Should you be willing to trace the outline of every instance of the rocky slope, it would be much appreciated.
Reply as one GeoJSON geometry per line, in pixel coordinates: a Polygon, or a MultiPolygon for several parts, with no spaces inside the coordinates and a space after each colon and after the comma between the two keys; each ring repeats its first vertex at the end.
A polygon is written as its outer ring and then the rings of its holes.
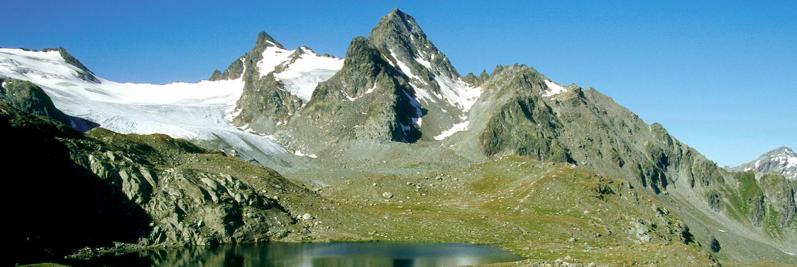
{"type": "Polygon", "coordinates": [[[797,154],[791,148],[785,147],[781,147],[770,151],[762,155],[756,160],[738,166],[732,169],[738,171],[751,171],[761,175],[769,173],[776,173],[782,175],[790,180],[797,180],[797,154]]]}
{"type": "MultiPolygon", "coordinates": [[[[491,75],[481,81],[482,95],[471,111],[471,127],[446,141],[463,153],[493,155],[517,154],[530,156],[538,159],[573,163],[604,175],[627,178],[632,185],[648,188],[659,198],[672,203],[671,209],[688,220],[689,225],[704,225],[708,228],[695,233],[701,238],[720,235],[713,225],[719,224],[723,228],[739,229],[734,236],[723,235],[716,238],[721,243],[736,243],[737,238],[754,240],[783,251],[776,257],[788,257],[796,248],[789,244],[795,237],[793,209],[794,196],[782,178],[772,177],[766,180],[747,179],[744,175],[725,171],[693,149],[669,135],[661,124],[646,124],[637,116],[594,89],[584,89],[575,85],[561,86],[523,64],[496,68],[491,75]]],[[[746,245],[724,247],[730,252],[724,255],[733,258],[756,257],[746,245]],[[746,252],[737,254],[736,248],[746,252]]]]}
{"type": "MultiPolygon", "coordinates": [[[[4,91],[16,94],[14,98],[0,97],[0,130],[3,134],[5,184],[0,188],[3,203],[18,203],[8,206],[14,217],[5,228],[3,244],[12,251],[2,258],[4,263],[25,262],[34,259],[54,259],[85,246],[96,247],[111,246],[113,242],[125,242],[130,246],[199,245],[264,241],[301,235],[300,214],[291,213],[297,206],[281,204],[275,195],[298,194],[310,204],[315,198],[312,193],[287,181],[276,172],[217,153],[209,152],[183,140],[173,139],[164,135],[121,135],[101,128],[92,130],[85,135],[72,130],[56,120],[62,115],[55,108],[42,116],[32,116],[38,109],[21,110],[18,103],[35,103],[45,108],[54,105],[34,86],[20,88],[21,81],[10,80],[4,82],[4,91]],[[35,163],[46,166],[31,168],[35,163]],[[23,89],[33,93],[22,94],[23,89]]],[[[91,250],[82,253],[92,254],[91,250]]]]}

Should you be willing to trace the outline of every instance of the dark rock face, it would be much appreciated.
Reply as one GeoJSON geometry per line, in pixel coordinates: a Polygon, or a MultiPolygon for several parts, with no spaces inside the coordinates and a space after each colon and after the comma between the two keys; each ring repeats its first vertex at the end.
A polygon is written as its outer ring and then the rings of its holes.
{"type": "Polygon", "coordinates": [[[253,168],[247,163],[221,155],[209,153],[186,141],[173,139],[162,135],[148,136],[123,135],[97,128],[86,136],[61,125],[24,112],[0,100],[0,132],[5,143],[2,161],[7,165],[5,179],[0,191],[3,203],[20,203],[8,206],[13,217],[3,240],[4,247],[12,249],[11,258],[3,257],[4,264],[58,259],[82,247],[111,246],[115,241],[139,245],[209,245],[223,243],[258,242],[286,236],[290,232],[298,232],[294,217],[276,201],[264,195],[275,195],[274,188],[266,187],[266,183],[277,184],[279,189],[300,193],[305,192],[286,181],[275,172],[260,168],[253,168]],[[46,167],[34,167],[43,163],[46,167]]]}
{"type": "Polygon", "coordinates": [[[209,78],[210,81],[227,80],[240,78],[243,73],[243,68],[244,64],[241,60],[237,60],[232,62],[224,72],[218,71],[220,70],[215,70],[209,78]]]}
{"type": "Polygon", "coordinates": [[[303,119],[308,120],[331,136],[340,138],[385,141],[413,142],[421,137],[416,121],[423,114],[419,104],[415,101],[414,92],[402,75],[384,59],[380,53],[364,37],[358,37],[352,41],[347,51],[347,55],[342,69],[330,79],[319,84],[306,108],[301,113],[303,119]]]}
{"type": "MultiPolygon", "coordinates": [[[[271,73],[261,78],[257,71],[248,68],[244,75],[244,92],[241,97],[237,102],[237,106],[240,111],[239,116],[235,117],[233,121],[236,125],[241,125],[252,124],[257,125],[259,131],[272,131],[278,122],[287,121],[302,105],[301,99],[281,89],[282,85],[271,73]]],[[[255,66],[255,63],[251,63],[250,66],[255,66]]]]}
{"type": "MultiPolygon", "coordinates": [[[[626,177],[635,185],[648,188],[656,194],[667,195],[673,192],[683,195],[690,195],[705,202],[693,204],[709,212],[724,213],[757,228],[782,230],[766,230],[770,236],[782,236],[782,231],[792,233],[792,227],[782,227],[794,223],[794,205],[793,182],[778,175],[769,175],[759,179],[741,176],[724,170],[691,148],[671,136],[661,124],[647,124],[634,114],[593,89],[583,90],[575,86],[569,86],[567,91],[553,96],[544,96],[547,78],[527,66],[499,66],[486,80],[480,81],[474,76],[470,78],[479,83],[484,90],[479,102],[491,103],[473,111],[483,115],[470,125],[484,125],[473,129],[479,135],[477,140],[482,153],[489,156],[510,154],[527,155],[544,160],[571,162],[583,166],[603,175],[626,177]]],[[[777,162],[788,162],[787,158],[777,162]]]]}
{"type": "Polygon", "coordinates": [[[26,115],[0,101],[0,129],[4,150],[0,159],[5,167],[0,194],[3,203],[15,203],[5,206],[9,216],[3,235],[2,244],[6,251],[2,260],[2,265],[20,262],[40,261],[44,259],[55,259],[83,246],[108,246],[112,240],[124,242],[136,242],[138,237],[148,234],[151,218],[143,209],[132,202],[112,184],[104,182],[87,168],[72,161],[70,157],[70,149],[56,138],[80,138],[77,133],[40,120],[28,120],[26,115]]]}

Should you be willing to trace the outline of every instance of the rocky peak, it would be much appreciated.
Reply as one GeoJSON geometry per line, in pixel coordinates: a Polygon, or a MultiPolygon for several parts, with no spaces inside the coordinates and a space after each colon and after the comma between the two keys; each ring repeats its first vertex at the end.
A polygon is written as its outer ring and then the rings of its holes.
{"type": "Polygon", "coordinates": [[[413,100],[423,106],[426,111],[423,116],[423,120],[431,123],[424,124],[422,131],[429,138],[435,137],[447,131],[452,131],[457,124],[463,125],[467,119],[468,111],[480,96],[481,92],[476,83],[469,83],[460,78],[458,73],[449,60],[429,39],[413,17],[399,10],[395,9],[383,17],[371,31],[367,40],[374,46],[393,68],[397,70],[398,74],[405,77],[415,93],[413,100]]]}
{"type": "Polygon", "coordinates": [[[283,45],[275,40],[274,38],[267,33],[263,31],[262,31],[258,33],[258,34],[256,42],[256,48],[277,47],[283,49],[285,49],[283,45]]]}
{"type": "Polygon", "coordinates": [[[255,64],[262,59],[262,55],[263,51],[270,47],[273,47],[284,50],[285,49],[281,43],[277,42],[274,38],[264,31],[258,33],[254,47],[247,53],[241,57],[237,58],[229,65],[225,71],[214,70],[209,79],[210,81],[236,79],[240,78],[244,75],[245,65],[249,67],[249,70],[255,70],[253,63],[255,64]]]}
{"type": "Polygon", "coordinates": [[[420,136],[421,119],[423,111],[415,99],[415,92],[400,72],[390,64],[380,51],[364,37],[356,37],[350,44],[341,70],[328,80],[319,84],[306,108],[302,110],[303,118],[311,120],[307,122],[318,127],[322,135],[339,138],[384,141],[415,142],[420,136]]]}
{"type": "Polygon", "coordinates": [[[434,76],[442,75],[451,78],[455,78],[459,76],[456,70],[451,64],[446,56],[438,50],[434,44],[429,40],[424,32],[412,16],[405,13],[398,9],[395,9],[380,19],[378,23],[372,30],[368,38],[381,52],[388,56],[392,57],[391,60],[399,61],[410,69],[412,73],[404,73],[410,76],[415,75],[426,81],[431,81],[434,76]]]}

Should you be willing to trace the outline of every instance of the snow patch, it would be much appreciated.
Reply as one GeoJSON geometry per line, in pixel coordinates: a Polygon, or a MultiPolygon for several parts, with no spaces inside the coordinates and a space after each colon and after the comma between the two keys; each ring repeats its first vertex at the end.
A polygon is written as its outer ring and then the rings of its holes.
{"type": "MultiPolygon", "coordinates": [[[[473,87],[458,78],[451,78],[443,75],[439,75],[434,78],[440,89],[440,94],[434,95],[445,100],[450,104],[464,111],[468,111],[473,104],[477,101],[481,94],[481,88],[477,87],[473,87]]],[[[410,80],[410,84],[413,88],[418,99],[433,103],[437,102],[433,96],[422,86],[426,86],[425,82],[415,75],[407,64],[400,60],[392,50],[390,50],[391,57],[395,60],[398,67],[410,80]],[[420,86],[415,83],[424,83],[420,86]]],[[[420,57],[416,57],[414,60],[431,71],[432,67],[430,62],[420,57]]]]}
{"type": "Polygon", "coordinates": [[[545,83],[548,89],[544,91],[542,95],[545,97],[549,97],[557,95],[568,91],[568,89],[564,88],[564,87],[549,80],[544,80],[545,83]]]}
{"type": "Polygon", "coordinates": [[[436,140],[443,140],[458,132],[467,130],[470,121],[466,120],[465,121],[458,123],[454,124],[451,128],[446,130],[442,132],[438,135],[433,138],[436,140]]]}
{"type": "Polygon", "coordinates": [[[393,51],[393,49],[389,50],[391,55],[396,62],[396,63],[401,71],[410,79],[410,81],[416,80],[421,82],[424,80],[422,80],[412,72],[411,68],[397,57],[393,51]]]}
{"type": "Polygon", "coordinates": [[[78,68],[65,62],[58,51],[27,51],[20,49],[0,48],[0,73],[10,78],[25,80],[36,78],[43,80],[58,79],[79,80],[78,75],[83,71],[78,68]]]}
{"type": "Polygon", "coordinates": [[[318,55],[311,50],[301,47],[302,54],[292,62],[286,62],[286,70],[274,74],[277,79],[281,81],[285,86],[285,90],[298,97],[305,103],[309,102],[315,89],[319,83],[329,79],[343,67],[343,60],[338,58],[318,55]]]}
{"type": "Polygon", "coordinates": [[[430,62],[426,60],[421,57],[416,57],[415,60],[417,62],[427,68],[428,69],[432,69],[431,64],[430,62]]]}
{"type": "Polygon", "coordinates": [[[439,76],[435,78],[439,86],[443,97],[452,105],[459,108],[464,112],[466,112],[473,106],[480,96],[482,91],[480,87],[473,87],[459,79],[454,79],[444,76],[439,76]]]}
{"type": "Polygon", "coordinates": [[[295,150],[294,153],[294,155],[302,157],[308,157],[314,159],[318,158],[317,157],[317,155],[313,154],[306,154],[298,150],[295,150]]]}
{"type": "Polygon", "coordinates": [[[273,72],[276,67],[284,63],[288,59],[292,52],[275,46],[269,46],[264,49],[261,55],[261,59],[256,64],[260,77],[263,77],[272,72],[273,72]]]}
{"type": "Polygon", "coordinates": [[[272,72],[277,80],[281,81],[284,86],[284,90],[300,98],[306,104],[310,100],[315,89],[319,83],[329,79],[342,68],[343,63],[343,59],[327,56],[322,56],[305,47],[300,47],[294,50],[287,50],[274,46],[270,46],[263,51],[261,60],[256,63],[261,78],[272,72]],[[282,66],[283,70],[279,72],[273,73],[278,66],[282,66]],[[290,56],[298,51],[298,57],[293,58],[290,56]]]}
{"type": "Polygon", "coordinates": [[[365,94],[369,94],[371,93],[376,89],[377,85],[375,82],[374,85],[363,93],[365,94]]]}
{"type": "Polygon", "coordinates": [[[340,92],[350,101],[354,101],[366,95],[371,93],[376,89],[377,85],[376,82],[372,87],[368,89],[362,94],[358,96],[354,97],[349,96],[348,94],[342,91],[340,92]]]}

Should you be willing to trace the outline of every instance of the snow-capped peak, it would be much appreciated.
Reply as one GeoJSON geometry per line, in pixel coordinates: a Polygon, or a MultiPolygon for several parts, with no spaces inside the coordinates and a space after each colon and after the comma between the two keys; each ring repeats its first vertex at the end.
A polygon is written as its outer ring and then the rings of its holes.
{"type": "Polygon", "coordinates": [[[781,174],[788,179],[793,180],[797,180],[797,154],[791,149],[787,147],[782,147],[766,153],[753,162],[737,167],[737,169],[747,171],[754,171],[760,173],[766,173],[773,172],[781,174]]]}
{"type": "Polygon", "coordinates": [[[771,158],[772,160],[777,162],[782,166],[785,168],[797,168],[797,154],[795,154],[792,150],[788,148],[784,148],[782,151],[771,158]]]}

